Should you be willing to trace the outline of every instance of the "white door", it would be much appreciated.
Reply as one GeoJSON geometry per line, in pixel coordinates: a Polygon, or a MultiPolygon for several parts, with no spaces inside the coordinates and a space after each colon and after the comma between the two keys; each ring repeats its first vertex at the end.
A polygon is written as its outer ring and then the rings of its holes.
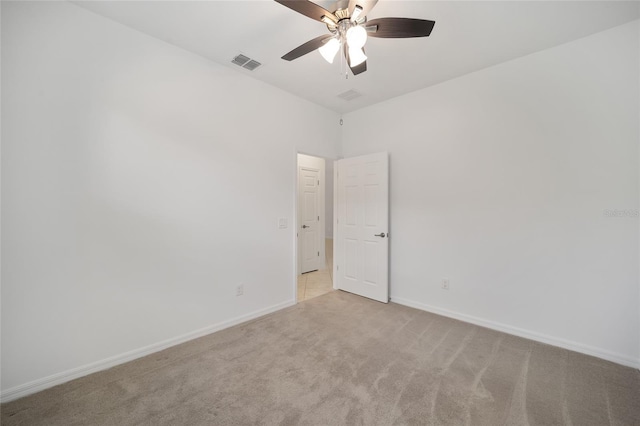
{"type": "Polygon", "coordinates": [[[320,170],[301,166],[300,165],[298,182],[299,186],[299,196],[298,200],[299,204],[298,239],[300,247],[300,273],[304,273],[320,269],[321,263],[320,249],[321,233],[319,205],[320,205],[320,193],[319,189],[320,179],[320,170]]]}
{"type": "Polygon", "coordinates": [[[388,153],[379,153],[352,158],[337,161],[337,205],[335,255],[334,275],[337,277],[336,288],[386,303],[389,299],[388,272],[389,231],[388,226],[388,153]]]}

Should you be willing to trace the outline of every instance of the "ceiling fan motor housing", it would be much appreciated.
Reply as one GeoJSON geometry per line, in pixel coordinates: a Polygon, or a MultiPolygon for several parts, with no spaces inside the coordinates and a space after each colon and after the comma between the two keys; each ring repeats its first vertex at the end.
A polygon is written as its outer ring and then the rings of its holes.
{"type": "Polygon", "coordinates": [[[334,33],[346,34],[346,31],[353,26],[359,25],[366,22],[366,16],[359,17],[355,22],[351,21],[351,17],[348,9],[337,9],[333,14],[338,18],[338,22],[335,24],[331,23],[327,23],[327,27],[330,32],[334,33]]]}

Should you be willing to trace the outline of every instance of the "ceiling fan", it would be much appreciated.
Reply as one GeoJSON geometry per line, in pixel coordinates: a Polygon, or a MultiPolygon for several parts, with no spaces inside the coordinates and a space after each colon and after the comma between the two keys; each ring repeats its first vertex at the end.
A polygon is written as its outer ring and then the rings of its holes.
{"type": "Polygon", "coordinates": [[[301,14],[326,24],[330,34],[321,35],[301,45],[284,55],[282,59],[290,61],[298,58],[317,49],[328,62],[332,63],[338,51],[342,50],[348,66],[355,76],[367,70],[364,48],[368,36],[382,38],[400,38],[423,37],[429,36],[436,22],[428,20],[408,18],[379,18],[368,21],[366,17],[373,7],[377,4],[378,0],[339,0],[334,5],[331,12],[308,0],[274,0],[277,2],[301,14]]]}

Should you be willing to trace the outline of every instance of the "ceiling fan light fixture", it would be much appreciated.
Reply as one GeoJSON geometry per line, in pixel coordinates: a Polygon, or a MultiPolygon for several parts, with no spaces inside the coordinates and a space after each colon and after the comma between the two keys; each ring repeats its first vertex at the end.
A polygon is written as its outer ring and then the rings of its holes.
{"type": "Polygon", "coordinates": [[[348,29],[346,34],[347,42],[350,48],[361,49],[365,44],[367,40],[367,32],[362,26],[356,25],[348,29]]]}
{"type": "Polygon", "coordinates": [[[339,51],[346,61],[341,60],[341,70],[348,77],[348,67],[355,77],[367,70],[366,56],[364,49],[369,34],[375,38],[387,38],[391,39],[402,38],[428,37],[433,29],[435,21],[413,18],[401,18],[395,17],[379,18],[371,20],[367,17],[379,0],[337,0],[332,7],[332,12],[317,4],[317,0],[274,0],[278,3],[302,15],[325,24],[330,34],[321,35],[304,43],[282,56],[282,60],[291,61],[318,49],[324,59],[332,64],[339,51]],[[347,68],[343,66],[346,62],[347,68]]]}
{"type": "Polygon", "coordinates": [[[335,38],[330,38],[324,45],[318,49],[323,58],[328,62],[332,64],[336,55],[340,48],[340,42],[335,38]]]}
{"type": "Polygon", "coordinates": [[[350,67],[355,67],[361,64],[365,61],[367,60],[367,56],[363,52],[362,48],[359,48],[349,47],[349,55],[350,67]]]}

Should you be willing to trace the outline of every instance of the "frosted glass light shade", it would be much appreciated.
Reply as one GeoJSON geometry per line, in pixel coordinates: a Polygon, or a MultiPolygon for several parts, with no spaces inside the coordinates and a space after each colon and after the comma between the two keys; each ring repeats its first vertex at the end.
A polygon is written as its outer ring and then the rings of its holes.
{"type": "Polygon", "coordinates": [[[346,38],[347,36],[347,42],[350,48],[361,49],[365,44],[367,40],[367,33],[365,29],[361,26],[357,25],[350,28],[347,31],[346,38]]]}
{"type": "Polygon", "coordinates": [[[349,48],[349,52],[350,66],[353,67],[359,65],[363,62],[366,61],[367,57],[361,48],[355,48],[351,47],[349,48]]]}
{"type": "Polygon", "coordinates": [[[333,38],[328,41],[321,47],[320,46],[319,51],[323,57],[327,62],[332,63],[337,53],[340,48],[340,43],[337,39],[333,38]]]}
{"type": "Polygon", "coordinates": [[[351,20],[352,22],[356,22],[358,19],[363,10],[363,9],[361,6],[357,5],[354,8],[354,9],[351,16],[351,20]]]}

